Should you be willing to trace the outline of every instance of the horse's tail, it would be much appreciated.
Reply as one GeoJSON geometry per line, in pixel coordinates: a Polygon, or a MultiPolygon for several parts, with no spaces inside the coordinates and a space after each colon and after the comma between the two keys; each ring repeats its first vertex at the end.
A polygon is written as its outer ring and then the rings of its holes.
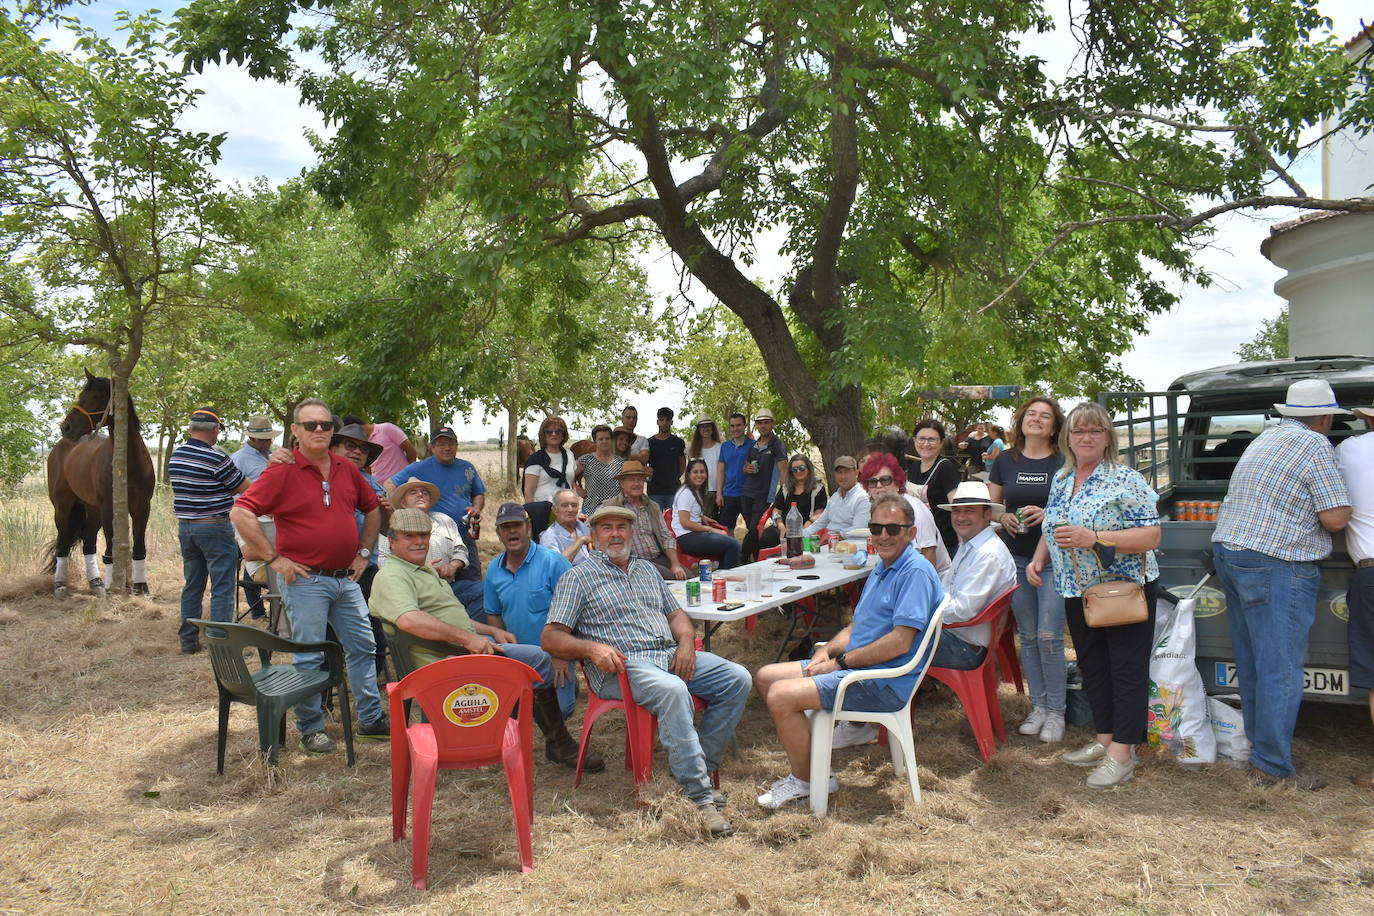
{"type": "Polygon", "coordinates": [[[50,574],[54,574],[56,570],[56,563],[60,544],[64,541],[68,544],[68,553],[71,545],[81,538],[86,520],[86,506],[76,499],[68,512],[66,528],[58,533],[57,537],[45,545],[42,555],[45,571],[50,574]]]}
{"type": "Polygon", "coordinates": [[[56,556],[57,542],[54,538],[46,544],[42,553],[42,559],[45,573],[50,574],[55,574],[56,568],[56,556]]]}

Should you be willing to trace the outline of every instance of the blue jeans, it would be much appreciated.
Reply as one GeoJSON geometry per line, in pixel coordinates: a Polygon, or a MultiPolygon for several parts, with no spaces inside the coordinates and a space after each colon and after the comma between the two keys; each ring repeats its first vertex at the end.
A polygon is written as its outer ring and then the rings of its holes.
{"type": "Polygon", "coordinates": [[[719,509],[717,520],[733,534],[741,514],[741,497],[722,494],[722,503],[719,509]]]}
{"type": "MultiPolygon", "coordinates": [[[[691,681],[685,682],[673,672],[661,669],[644,659],[631,658],[626,661],[627,673],[635,701],[658,718],[660,741],[666,750],[672,775],[693,803],[700,805],[713,800],[709,773],[717,768],[742,713],[752,685],[752,676],[744,667],[707,652],[698,652],[695,672],[691,681]],[[694,725],[693,695],[700,697],[708,703],[699,727],[694,725]]],[[[601,695],[609,699],[620,698],[619,679],[608,679],[601,695]]]]}
{"type": "Polygon", "coordinates": [[[487,623],[487,615],[484,603],[484,582],[480,579],[473,580],[457,579],[450,583],[451,590],[455,596],[464,606],[470,618],[477,623],[487,623]]]}
{"type": "Polygon", "coordinates": [[[226,519],[209,522],[178,521],[178,531],[185,583],[181,596],[179,638],[182,647],[189,648],[199,644],[199,632],[188,620],[202,618],[202,603],[207,577],[211,586],[210,619],[219,622],[232,622],[239,554],[231,523],[226,519]]]}
{"type": "MultiPolygon", "coordinates": [[[[372,724],[383,715],[376,679],[375,645],[367,607],[358,584],[350,580],[323,576],[298,576],[292,583],[283,585],[283,598],[293,640],[304,642],[325,641],[327,625],[332,627],[343,649],[349,685],[355,698],[359,723],[372,724]]],[[[295,706],[297,728],[303,736],[324,730],[320,695],[314,695],[295,706]]],[[[294,654],[294,663],[304,668],[317,669],[323,667],[323,652],[306,652],[294,654]]]]}
{"type": "Polygon", "coordinates": [[[937,647],[930,663],[931,666],[956,670],[971,670],[980,666],[986,657],[988,648],[966,642],[947,630],[942,630],[937,647]]]}
{"type": "Polygon", "coordinates": [[[1225,592],[1246,734],[1252,743],[1251,765],[1275,777],[1293,776],[1292,740],[1304,686],[1303,667],[1311,628],[1314,622],[1320,575],[1317,562],[1289,562],[1252,550],[1235,550],[1217,542],[1212,545],[1218,577],[1225,592]]]}
{"type": "Polygon", "coordinates": [[[1031,558],[1014,556],[1019,587],[1012,595],[1012,607],[1020,639],[1020,656],[1023,672],[1033,705],[1062,715],[1066,710],[1065,611],[1064,601],[1055,588],[1051,570],[1047,567],[1042,574],[1042,586],[1037,588],[1029,584],[1025,571],[1031,558]]]}
{"type": "Polygon", "coordinates": [[[734,537],[720,532],[710,532],[690,531],[676,538],[680,553],[684,552],[693,556],[718,559],[720,563],[720,568],[726,569],[738,567],[740,558],[740,544],[734,537]]]}

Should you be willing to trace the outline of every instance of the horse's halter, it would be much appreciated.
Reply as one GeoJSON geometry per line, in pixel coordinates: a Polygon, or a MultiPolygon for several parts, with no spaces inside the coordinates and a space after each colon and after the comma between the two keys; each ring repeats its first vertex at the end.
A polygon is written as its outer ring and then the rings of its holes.
{"type": "Polygon", "coordinates": [[[84,414],[92,426],[90,432],[94,433],[105,424],[106,417],[110,408],[110,404],[107,400],[107,404],[99,411],[91,411],[84,408],[78,403],[72,404],[72,409],[84,414]]]}

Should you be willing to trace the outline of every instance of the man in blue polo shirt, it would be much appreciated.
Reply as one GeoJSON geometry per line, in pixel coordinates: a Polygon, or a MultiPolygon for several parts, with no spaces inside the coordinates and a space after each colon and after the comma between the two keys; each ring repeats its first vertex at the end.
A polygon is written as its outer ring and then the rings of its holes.
{"type": "Polygon", "coordinates": [[[191,654],[200,650],[198,631],[189,621],[202,616],[202,603],[207,577],[211,587],[211,621],[232,622],[236,571],[239,555],[229,515],[236,494],[248,488],[250,482],[225,453],[215,447],[223,426],[217,413],[206,407],[193,412],[189,427],[189,439],[169,455],[168,474],[173,493],[173,509],[178,522],[178,532],[185,582],[181,598],[179,639],[182,653],[191,654]]]}
{"type": "MultiPolygon", "coordinates": [[[[832,710],[840,681],[853,669],[898,668],[911,660],[935,610],[944,598],[944,591],[933,566],[913,549],[914,509],[901,495],[891,494],[877,498],[872,509],[870,524],[875,550],[881,560],[867,580],[851,624],[818,649],[810,661],[770,664],[758,670],[756,685],[769,710],[792,769],[757,800],[761,806],[775,809],[790,801],[809,797],[811,730],[805,711],[815,709],[832,710]]],[[[893,713],[905,706],[915,688],[919,669],[901,677],[866,680],[849,686],[845,696],[845,710],[893,713]]],[[[835,792],[837,787],[833,776],[828,791],[835,792]]]]}
{"type": "Polygon", "coordinates": [[[452,428],[446,426],[436,429],[430,439],[430,456],[407,466],[382,483],[388,494],[396,487],[412,479],[418,479],[435,485],[441,494],[432,509],[447,515],[455,521],[471,561],[458,572],[451,588],[475,621],[482,622],[485,618],[480,557],[467,514],[470,508],[479,517],[485,503],[485,485],[472,462],[457,457],[458,441],[452,428]]]}
{"type": "MultiPolygon", "coordinates": [[[[488,615],[499,615],[503,626],[515,636],[518,643],[539,646],[554,588],[562,575],[571,568],[571,563],[555,550],[532,542],[530,520],[522,504],[508,502],[499,507],[496,518],[496,534],[505,550],[489,563],[486,574],[484,602],[488,615]]],[[[575,680],[568,661],[554,658],[555,681],[563,714],[570,715],[576,699],[575,680]]]]}
{"type": "Polygon", "coordinates": [[[741,511],[741,500],[744,484],[744,468],[750,448],[754,440],[747,433],[747,418],[742,413],[733,413],[727,419],[730,438],[721,444],[716,478],[718,487],[716,502],[721,509],[719,520],[732,535],[741,511]]]}

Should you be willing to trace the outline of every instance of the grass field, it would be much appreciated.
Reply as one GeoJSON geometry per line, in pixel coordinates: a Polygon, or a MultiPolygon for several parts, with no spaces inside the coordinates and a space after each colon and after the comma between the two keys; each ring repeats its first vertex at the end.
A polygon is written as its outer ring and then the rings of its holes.
{"type": "MultiPolygon", "coordinates": [[[[215,776],[215,690],[207,658],[178,655],[175,635],[180,571],[165,505],[152,532],[151,598],[95,602],[83,593],[58,603],[36,566],[46,515],[38,490],[0,504],[0,831],[0,913],[67,911],[126,913],[403,912],[856,913],[1367,914],[1374,911],[1374,814],[1370,797],[1347,782],[1350,772],[1374,765],[1374,743],[1364,711],[1346,706],[1305,710],[1297,751],[1332,787],[1318,793],[1258,789],[1225,764],[1190,773],[1153,755],[1123,789],[1095,793],[1082,785],[1085,772],[1060,764],[1055,749],[1017,736],[984,766],[959,706],[942,688],[919,698],[917,753],[925,803],[913,806],[877,745],[835,753],[841,787],[825,823],[797,810],[764,814],[752,798],[786,768],[765,711],[752,699],[738,732],[738,750],[721,771],[737,836],[714,843],[705,840],[658,757],[655,782],[638,809],[624,770],[619,716],[603,719],[596,742],[609,766],[574,792],[570,774],[536,755],[535,873],[520,876],[503,780],[498,770],[443,774],[436,803],[430,892],[410,888],[408,843],[390,842],[388,751],[384,745],[360,745],[358,767],[346,769],[342,755],[307,757],[292,737],[275,779],[255,759],[254,713],[243,706],[233,711],[226,776],[215,776]]],[[[739,628],[722,630],[715,647],[752,669],[771,659],[784,622],[774,614],[750,638],[739,628]]],[[[1026,700],[1004,687],[1001,704],[1010,722],[1026,713],[1026,700]]]]}

